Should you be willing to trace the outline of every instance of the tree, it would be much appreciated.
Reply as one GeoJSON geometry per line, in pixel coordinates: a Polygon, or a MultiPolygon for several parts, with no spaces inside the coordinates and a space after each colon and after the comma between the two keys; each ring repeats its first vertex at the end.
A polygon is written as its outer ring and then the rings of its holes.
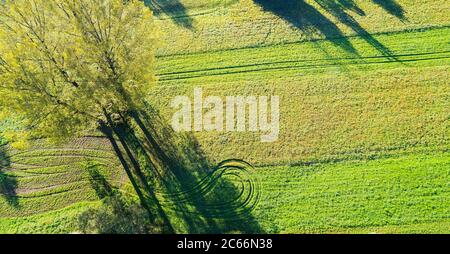
{"type": "Polygon", "coordinates": [[[133,185],[143,205],[152,216],[147,200],[139,185],[148,186],[141,172],[137,172],[140,182],[134,181],[133,174],[124,159],[112,134],[116,132],[116,127],[128,121],[137,110],[142,109],[145,96],[151,89],[155,81],[154,70],[154,53],[157,43],[158,33],[152,19],[152,13],[141,1],[135,0],[8,0],[0,4],[0,115],[14,121],[21,127],[10,130],[9,136],[15,138],[14,142],[22,142],[24,138],[47,138],[59,141],[88,133],[95,129],[100,129],[109,138],[133,185]]]}
{"type": "Polygon", "coordinates": [[[22,127],[21,131],[26,130],[27,135],[19,135],[33,138],[44,137],[59,140],[82,134],[96,127],[107,124],[109,119],[118,119],[117,114],[126,118],[128,113],[142,106],[142,99],[148,93],[155,81],[153,68],[154,64],[154,53],[158,34],[152,20],[152,12],[139,0],[79,0],[75,1],[57,0],[7,0],[0,8],[0,99],[1,115],[15,118],[22,127]]]}

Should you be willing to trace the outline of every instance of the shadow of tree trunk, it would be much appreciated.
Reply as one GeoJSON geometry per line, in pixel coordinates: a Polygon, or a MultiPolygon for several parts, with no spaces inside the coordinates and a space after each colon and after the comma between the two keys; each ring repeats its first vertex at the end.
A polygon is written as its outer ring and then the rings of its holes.
{"type": "Polygon", "coordinates": [[[160,16],[163,14],[167,15],[173,22],[179,26],[189,29],[193,29],[193,19],[189,15],[186,8],[180,1],[176,0],[143,0],[146,6],[150,8],[156,16],[160,16]]]}
{"type": "Polygon", "coordinates": [[[250,202],[244,199],[243,204],[236,204],[234,198],[254,191],[253,184],[250,190],[240,190],[230,181],[223,176],[227,175],[239,178],[239,174],[235,172],[214,171],[215,167],[207,160],[198,143],[192,136],[175,133],[172,129],[160,116],[157,112],[147,105],[147,109],[129,113],[129,118],[122,117],[121,121],[115,122],[108,115],[108,123],[102,124],[102,132],[108,137],[136,192],[142,205],[153,219],[165,225],[164,233],[224,233],[228,232],[259,233],[263,231],[251,215],[252,206],[246,207],[250,202]]]}
{"type": "Polygon", "coordinates": [[[386,11],[392,15],[403,21],[406,21],[407,19],[405,11],[401,5],[394,0],[373,0],[371,1],[380,6],[386,11]]]}
{"type": "Polygon", "coordinates": [[[369,44],[377,50],[383,55],[393,60],[397,60],[393,53],[389,48],[384,45],[363,28],[357,21],[356,19],[346,12],[347,9],[352,10],[359,9],[356,4],[353,0],[341,0],[337,1],[333,0],[315,0],[321,7],[331,14],[338,20],[342,23],[351,28],[356,34],[360,36],[369,44]]]}
{"type": "Polygon", "coordinates": [[[0,148],[0,196],[2,196],[10,206],[15,207],[19,207],[19,199],[16,192],[18,185],[17,179],[13,176],[6,173],[6,170],[10,169],[11,164],[10,157],[7,151],[7,145],[1,145],[0,148]]]}
{"type": "Polygon", "coordinates": [[[134,149],[141,155],[147,165],[146,170],[158,172],[153,176],[158,179],[160,190],[168,196],[172,196],[175,216],[182,218],[190,233],[221,233],[235,231],[247,233],[260,233],[262,230],[252,216],[249,210],[232,203],[226,205],[230,197],[238,197],[243,193],[232,182],[220,176],[213,184],[200,191],[202,187],[196,184],[212,177],[213,170],[216,166],[207,159],[193,135],[176,133],[165,121],[156,110],[147,104],[146,110],[131,113],[131,117],[138,131],[129,133],[129,142],[135,144],[134,149]],[[181,203],[173,194],[187,192],[191,193],[181,203]]]}
{"type": "Polygon", "coordinates": [[[122,193],[119,188],[112,186],[102,174],[107,168],[93,161],[88,160],[82,166],[87,172],[91,186],[95,191],[99,199],[102,201],[100,206],[88,209],[82,212],[78,217],[78,226],[82,233],[117,234],[138,234],[161,233],[161,224],[155,222],[149,215],[146,209],[136,203],[134,199],[127,196],[122,193]]]}
{"type": "Polygon", "coordinates": [[[327,39],[328,39],[335,45],[341,48],[351,54],[358,55],[356,50],[337,25],[330,20],[313,6],[303,0],[287,0],[283,1],[275,0],[254,0],[256,4],[260,5],[264,11],[268,11],[285,20],[301,31],[308,35],[315,33],[320,33],[327,39]]]}
{"type": "MultiPolygon", "coordinates": [[[[121,127],[109,127],[105,124],[102,124],[101,130],[109,140],[115,153],[124,169],[138,197],[143,208],[148,212],[148,215],[155,223],[157,219],[161,219],[165,227],[163,232],[168,233],[172,233],[174,232],[170,222],[164,212],[159,202],[156,198],[153,191],[146,180],[134,156],[131,152],[121,133],[122,132],[121,127]],[[116,136],[120,143],[120,145],[116,140],[116,136]],[[125,154],[122,152],[125,151],[125,154]]],[[[107,120],[112,123],[111,119],[107,120]]]]}
{"type": "MultiPolygon", "coordinates": [[[[264,10],[272,13],[287,21],[306,34],[310,34],[317,32],[321,34],[332,43],[349,53],[358,56],[360,56],[346,36],[337,25],[323,14],[317,8],[302,0],[286,0],[282,1],[276,0],[254,0],[256,4],[260,5],[264,10]]],[[[366,15],[364,11],[352,0],[315,0],[316,3],[324,10],[330,14],[341,23],[347,26],[383,55],[392,60],[398,60],[390,49],[379,41],[361,26],[353,16],[348,13],[350,11],[362,16],[366,15]]],[[[381,6],[390,13],[404,20],[404,12],[400,5],[396,4],[393,0],[386,1],[376,0],[372,0],[376,3],[381,6]]]]}

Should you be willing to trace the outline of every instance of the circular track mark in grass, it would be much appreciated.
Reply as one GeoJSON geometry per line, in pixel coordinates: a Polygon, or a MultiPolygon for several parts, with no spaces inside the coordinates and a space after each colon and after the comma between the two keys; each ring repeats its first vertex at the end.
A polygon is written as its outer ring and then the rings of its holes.
{"type": "Polygon", "coordinates": [[[212,172],[202,179],[194,186],[187,190],[174,193],[161,193],[157,194],[163,198],[165,206],[175,210],[183,203],[194,204],[195,210],[190,212],[196,213],[200,213],[204,216],[212,218],[226,218],[231,219],[239,215],[247,213],[253,210],[257,205],[260,199],[261,193],[260,183],[254,173],[254,167],[250,164],[242,160],[231,159],[222,162],[217,165],[212,172]]]}

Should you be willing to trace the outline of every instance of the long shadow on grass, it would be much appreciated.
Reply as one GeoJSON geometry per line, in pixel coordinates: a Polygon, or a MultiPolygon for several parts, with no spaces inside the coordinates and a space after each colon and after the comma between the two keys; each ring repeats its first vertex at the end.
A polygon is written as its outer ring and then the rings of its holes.
{"type": "Polygon", "coordinates": [[[394,0],[373,0],[371,1],[380,6],[386,11],[392,15],[393,15],[403,21],[406,21],[407,19],[405,11],[401,5],[399,4],[394,0]]]}
{"type": "Polygon", "coordinates": [[[160,233],[159,225],[155,225],[144,209],[137,203],[123,195],[117,188],[112,186],[103,175],[101,171],[107,170],[103,166],[89,160],[84,166],[89,176],[90,185],[95,191],[98,197],[102,202],[101,206],[95,208],[91,208],[83,212],[78,218],[78,225],[81,232],[86,233],[117,234],[137,234],[160,233]]]}
{"type": "Polygon", "coordinates": [[[86,170],[89,177],[89,181],[92,188],[96,193],[96,194],[99,199],[103,199],[110,196],[113,196],[115,191],[114,188],[107,180],[103,175],[100,170],[100,166],[93,162],[89,161],[84,165],[84,169],[86,170]]]}
{"type": "Polygon", "coordinates": [[[124,137],[126,132],[123,127],[114,123],[111,118],[108,118],[108,123],[102,123],[100,129],[109,140],[112,146],[132,185],[135,192],[138,197],[143,208],[147,211],[147,215],[154,224],[161,222],[164,226],[163,233],[173,233],[174,230],[159,201],[156,197],[154,191],[150,186],[137,160],[129,147],[129,146],[124,137]]]}
{"type": "Polygon", "coordinates": [[[14,207],[19,207],[19,200],[17,195],[16,190],[18,186],[17,179],[14,177],[6,174],[5,171],[6,169],[10,168],[11,163],[10,158],[7,152],[7,148],[4,144],[0,148],[0,196],[3,196],[8,204],[14,207]]]}
{"type": "Polygon", "coordinates": [[[141,200],[147,207],[154,219],[167,226],[164,232],[169,233],[177,232],[200,233],[225,233],[229,232],[258,233],[262,232],[261,228],[251,215],[251,210],[257,202],[258,196],[254,196],[256,187],[248,177],[240,183],[251,186],[243,191],[229,179],[239,179],[241,166],[245,162],[239,162],[231,173],[224,170],[226,163],[217,168],[205,157],[196,140],[190,135],[182,135],[175,133],[169,125],[160,117],[159,113],[147,105],[147,110],[130,113],[131,120],[122,119],[118,120],[109,119],[109,125],[113,127],[111,132],[103,131],[110,139],[114,148],[141,200]],[[239,200],[242,196],[246,200],[239,200]]]}
{"type": "Polygon", "coordinates": [[[168,16],[174,23],[182,27],[189,29],[193,29],[193,19],[188,15],[186,7],[182,3],[177,0],[144,0],[145,5],[149,7],[153,12],[157,16],[164,14],[168,16]]]}
{"type": "Polygon", "coordinates": [[[350,10],[355,10],[350,6],[357,6],[352,0],[315,0],[321,7],[331,14],[342,23],[351,28],[355,33],[361,37],[368,43],[376,49],[383,55],[391,59],[395,60],[395,57],[393,53],[389,48],[385,46],[368,32],[350,15],[345,11],[350,10]]]}
{"type": "Polygon", "coordinates": [[[353,54],[357,54],[356,50],[338,27],[330,20],[311,5],[302,0],[286,0],[282,1],[276,0],[255,0],[255,3],[261,6],[264,10],[272,13],[287,21],[294,26],[308,35],[311,35],[315,33],[321,33],[326,39],[330,39],[333,43],[348,52],[353,54]]]}
{"type": "MultiPolygon", "coordinates": [[[[273,0],[253,0],[258,4],[263,7],[264,10],[269,11],[289,22],[293,25],[307,34],[320,33],[326,38],[336,45],[342,48],[348,52],[357,55],[357,51],[336,24],[325,16],[313,6],[307,3],[303,0],[287,0],[283,1],[273,0]]],[[[362,27],[348,12],[352,12],[358,15],[363,16],[367,14],[352,0],[315,0],[315,2],[339,21],[353,30],[359,36],[385,56],[391,59],[395,60],[393,53],[385,46],[362,27]]],[[[384,4],[385,8],[392,11],[394,10],[394,5],[390,5],[384,4]]]]}

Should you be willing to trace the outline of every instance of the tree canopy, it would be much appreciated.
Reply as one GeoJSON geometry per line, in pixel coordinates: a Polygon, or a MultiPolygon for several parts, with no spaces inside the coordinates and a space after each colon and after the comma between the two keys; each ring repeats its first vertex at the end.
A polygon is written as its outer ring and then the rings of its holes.
{"type": "MultiPolygon", "coordinates": [[[[16,129],[10,133],[28,133],[20,137],[45,137],[60,139],[81,134],[96,127],[100,121],[106,122],[106,118],[115,114],[121,114],[134,110],[142,105],[142,100],[155,82],[154,71],[154,52],[157,44],[158,32],[152,20],[152,12],[139,0],[79,0],[75,1],[57,0],[7,0],[0,7],[0,116],[14,119],[23,127],[20,131],[16,129]]],[[[21,140],[16,134],[16,141],[21,140]]]]}

